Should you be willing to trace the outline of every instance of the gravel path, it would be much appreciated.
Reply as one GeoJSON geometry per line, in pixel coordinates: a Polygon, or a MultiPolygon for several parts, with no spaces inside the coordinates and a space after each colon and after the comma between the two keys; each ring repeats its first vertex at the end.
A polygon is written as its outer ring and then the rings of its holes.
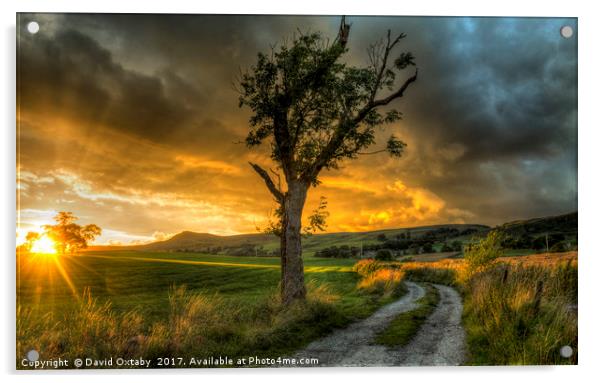
{"type": "Polygon", "coordinates": [[[465,340],[465,333],[461,323],[461,319],[463,307],[461,298],[457,291],[450,287],[441,285],[433,285],[438,289],[440,296],[440,301],[437,307],[421,328],[412,341],[399,351],[400,363],[395,365],[415,366],[417,365],[430,366],[461,365],[465,360],[466,349],[465,340]]]}
{"type": "Polygon", "coordinates": [[[415,302],[423,297],[426,291],[420,286],[411,282],[406,282],[409,292],[399,300],[381,308],[371,316],[344,329],[338,330],[326,337],[313,342],[294,356],[298,358],[303,357],[318,358],[321,366],[383,366],[458,365],[463,363],[465,355],[465,335],[461,325],[462,303],[460,296],[454,289],[441,285],[434,285],[439,291],[440,301],[437,307],[410,343],[404,347],[394,348],[373,344],[373,340],[377,333],[385,329],[394,318],[401,313],[413,310],[419,306],[415,302]]]}

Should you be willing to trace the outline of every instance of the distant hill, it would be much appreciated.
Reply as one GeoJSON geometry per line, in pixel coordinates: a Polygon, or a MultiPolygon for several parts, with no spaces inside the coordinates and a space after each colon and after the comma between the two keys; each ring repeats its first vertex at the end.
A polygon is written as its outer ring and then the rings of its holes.
{"type": "Polygon", "coordinates": [[[577,233],[578,223],[578,212],[573,212],[568,214],[523,220],[519,220],[506,223],[498,227],[507,233],[515,235],[527,234],[531,235],[542,234],[560,234],[573,235],[577,233]]]}
{"type": "Polygon", "coordinates": [[[166,240],[143,245],[136,246],[137,249],[149,251],[163,251],[204,249],[219,247],[234,247],[248,245],[252,245],[257,246],[275,241],[275,236],[260,233],[254,234],[247,234],[228,236],[222,236],[206,233],[197,233],[189,231],[184,231],[166,240]]]}
{"type": "MultiPolygon", "coordinates": [[[[90,247],[89,251],[102,250],[127,250],[154,251],[178,251],[224,253],[235,255],[246,255],[253,254],[262,255],[273,254],[279,247],[279,240],[275,236],[261,233],[223,236],[206,233],[197,233],[189,231],[184,231],[166,240],[142,245],[130,246],[96,246],[90,247]]],[[[332,246],[363,246],[378,243],[388,239],[394,239],[400,236],[408,236],[415,238],[439,232],[454,232],[452,236],[460,240],[465,240],[475,235],[482,236],[490,230],[489,226],[477,224],[447,224],[382,230],[363,232],[346,232],[319,234],[313,235],[303,239],[303,250],[311,253],[332,246]]],[[[510,234],[515,235],[527,234],[531,235],[561,233],[575,236],[577,229],[577,212],[568,214],[508,222],[497,227],[510,234]]]]}
{"type": "MultiPolygon", "coordinates": [[[[127,250],[154,251],[181,251],[222,252],[227,249],[229,253],[238,248],[246,248],[245,253],[249,253],[248,249],[257,247],[265,251],[275,251],[279,246],[279,239],[273,235],[259,233],[255,234],[246,234],[227,236],[223,236],[206,233],[197,233],[189,231],[184,231],[166,240],[142,245],[128,246],[91,246],[88,251],[107,250],[127,250]]],[[[475,224],[450,224],[446,225],[436,225],[362,232],[347,232],[316,234],[303,239],[304,250],[312,252],[329,246],[370,244],[379,242],[384,238],[392,239],[399,235],[408,233],[413,237],[421,236],[430,231],[441,229],[454,229],[466,234],[490,230],[488,226],[475,224]]]]}

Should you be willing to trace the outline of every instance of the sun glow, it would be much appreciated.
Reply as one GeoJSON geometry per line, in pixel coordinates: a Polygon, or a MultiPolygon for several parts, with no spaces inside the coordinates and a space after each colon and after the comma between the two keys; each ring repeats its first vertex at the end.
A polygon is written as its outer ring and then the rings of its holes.
{"type": "Polygon", "coordinates": [[[56,254],[57,252],[55,247],[55,243],[47,235],[43,235],[33,243],[31,249],[31,253],[46,254],[56,254]]]}

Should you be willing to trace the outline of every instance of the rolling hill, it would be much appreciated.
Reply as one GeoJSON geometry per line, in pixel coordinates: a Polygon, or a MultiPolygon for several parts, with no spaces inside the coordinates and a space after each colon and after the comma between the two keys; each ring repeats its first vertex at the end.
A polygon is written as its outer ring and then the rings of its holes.
{"type": "MultiPolygon", "coordinates": [[[[225,252],[235,256],[239,249],[245,254],[256,252],[260,255],[265,255],[278,249],[280,241],[274,235],[260,233],[223,236],[206,233],[198,233],[190,231],[184,231],[166,240],[141,245],[129,246],[91,246],[89,251],[126,250],[149,251],[176,251],[221,253],[225,252]]],[[[367,245],[377,243],[387,239],[393,239],[400,235],[409,235],[413,238],[418,238],[430,232],[453,230],[459,240],[464,240],[474,235],[481,236],[491,230],[489,226],[477,224],[447,224],[382,230],[363,232],[345,232],[316,234],[303,239],[303,246],[305,251],[312,253],[327,247],[344,245],[355,246],[367,245]]],[[[565,233],[575,236],[577,229],[577,212],[555,216],[520,220],[505,223],[497,227],[509,234],[516,235],[526,234],[531,235],[558,233],[565,233]]]]}
{"type": "Polygon", "coordinates": [[[247,245],[259,246],[274,242],[276,238],[274,236],[260,233],[254,234],[246,234],[227,236],[223,236],[206,233],[199,233],[188,231],[184,231],[166,240],[143,245],[136,246],[139,250],[156,251],[171,251],[183,249],[198,250],[219,247],[237,247],[247,245]]]}
{"type": "MultiPolygon", "coordinates": [[[[279,245],[279,239],[273,235],[260,233],[223,236],[206,233],[199,233],[188,231],[184,231],[166,240],[154,242],[148,244],[131,246],[92,246],[87,250],[92,251],[121,250],[156,251],[180,251],[219,252],[225,249],[244,248],[258,248],[269,252],[277,249],[279,245]]],[[[376,243],[383,238],[393,238],[399,235],[408,233],[413,237],[419,237],[430,231],[440,229],[455,229],[462,233],[469,233],[480,232],[489,230],[489,226],[474,224],[448,224],[383,230],[364,232],[345,232],[316,234],[303,239],[304,250],[312,252],[326,247],[343,245],[358,246],[376,243]]]]}
{"type": "Polygon", "coordinates": [[[519,220],[506,223],[500,226],[499,228],[507,233],[515,235],[528,234],[552,234],[556,233],[569,234],[576,234],[578,225],[578,212],[573,212],[567,214],[523,220],[519,220]]]}

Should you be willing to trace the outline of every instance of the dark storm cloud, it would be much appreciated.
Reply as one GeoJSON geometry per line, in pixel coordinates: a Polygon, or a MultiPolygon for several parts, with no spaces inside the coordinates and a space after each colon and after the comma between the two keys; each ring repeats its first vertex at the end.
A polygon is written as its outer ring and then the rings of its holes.
{"type": "MultiPolygon", "coordinates": [[[[382,20],[361,17],[353,19],[359,47],[366,46],[374,35],[384,34],[387,28],[405,32],[408,36],[403,42],[405,48],[414,52],[420,71],[419,81],[398,104],[405,116],[403,135],[412,141],[406,161],[402,161],[394,172],[430,189],[454,206],[471,211],[493,223],[516,217],[549,214],[576,209],[577,133],[577,53],[576,38],[563,39],[558,32],[563,25],[577,26],[574,19],[494,18],[389,18],[382,20]]],[[[360,49],[354,55],[362,55],[360,49]]]]}
{"type": "Polygon", "coordinates": [[[412,105],[417,107],[421,118],[437,127],[443,138],[466,144],[467,150],[464,158],[469,161],[534,156],[538,157],[554,155],[564,149],[574,150],[576,99],[576,49],[575,40],[569,41],[562,38],[558,32],[563,21],[536,19],[508,20],[483,18],[469,20],[457,19],[436,25],[439,37],[429,39],[427,55],[423,59],[426,73],[412,105]],[[432,113],[432,107],[426,110],[425,105],[436,105],[439,111],[432,113]],[[467,21],[472,26],[466,27],[467,21]]]}
{"type": "MultiPolygon", "coordinates": [[[[239,140],[244,133],[240,128],[246,124],[247,115],[238,110],[234,83],[241,70],[251,65],[258,51],[265,51],[271,44],[280,41],[309,19],[305,18],[271,17],[168,15],[102,15],[80,14],[21,15],[24,26],[29,19],[42,19],[43,32],[35,35],[20,34],[21,105],[24,111],[50,111],[82,122],[82,128],[94,120],[94,130],[100,125],[162,143],[167,142],[194,150],[214,151],[226,141],[231,143],[239,140]]],[[[315,25],[328,18],[319,18],[308,24],[315,25]]]]}
{"type": "MultiPolygon", "coordinates": [[[[193,111],[168,96],[161,79],[126,70],[114,61],[110,52],[101,46],[93,39],[77,31],[69,29],[64,31],[59,31],[51,38],[42,35],[22,39],[20,47],[20,102],[23,109],[29,112],[46,112],[55,113],[82,122],[83,126],[92,122],[153,139],[162,139],[169,135],[172,127],[176,127],[191,118],[193,111]]],[[[169,84],[176,88],[178,84],[169,84]]]]}
{"type": "MultiPolygon", "coordinates": [[[[36,17],[42,28],[37,35],[19,34],[19,91],[22,125],[22,162],[36,172],[47,174],[60,167],[78,175],[78,182],[94,180],[95,186],[111,194],[130,188],[151,193],[171,192],[183,198],[224,206],[249,215],[262,216],[267,206],[265,190],[247,167],[248,159],[260,160],[264,155],[234,143],[244,139],[249,111],[237,109],[237,95],[232,85],[240,71],[252,65],[259,51],[264,52],[298,30],[320,30],[327,36],[336,36],[339,17],[45,14],[20,16],[23,22],[36,17]],[[241,197],[241,188],[250,192],[241,197]]],[[[574,19],[554,19],[349,17],[352,25],[348,62],[353,65],[366,65],[366,46],[385,35],[387,29],[408,34],[401,47],[414,52],[420,72],[418,80],[396,105],[404,113],[404,122],[391,128],[409,143],[406,155],[399,161],[370,156],[347,164],[339,171],[327,173],[323,186],[311,194],[328,196],[333,213],[332,231],[452,221],[472,221],[493,224],[516,218],[560,213],[576,209],[576,107],[576,38],[563,39],[558,31],[563,24],[577,25],[574,19]]],[[[165,228],[148,216],[145,230],[196,229],[184,220],[165,228]]],[[[254,227],[239,226],[222,231],[252,231],[254,227]]],[[[42,210],[44,200],[30,203],[42,210]]]]}
{"type": "Polygon", "coordinates": [[[453,186],[458,195],[472,183],[471,204],[476,203],[473,197],[480,196],[480,204],[471,209],[481,215],[488,214],[497,221],[513,216],[517,217],[548,214],[576,209],[576,149],[577,127],[576,122],[577,100],[576,39],[566,40],[559,35],[560,26],[567,24],[577,27],[572,20],[518,19],[483,19],[454,19],[439,25],[437,35],[449,38],[430,38],[428,46],[431,56],[424,57],[426,70],[433,64],[433,70],[424,75],[423,87],[417,87],[417,96],[407,108],[412,111],[416,108],[420,125],[425,127],[424,133],[438,136],[440,145],[458,144],[465,148],[465,154],[445,165],[446,181],[424,182],[442,196],[447,197],[446,190],[453,186]],[[436,105],[440,111],[434,113],[425,105],[436,105]],[[429,75],[432,71],[434,78],[432,82],[429,75]]]}

